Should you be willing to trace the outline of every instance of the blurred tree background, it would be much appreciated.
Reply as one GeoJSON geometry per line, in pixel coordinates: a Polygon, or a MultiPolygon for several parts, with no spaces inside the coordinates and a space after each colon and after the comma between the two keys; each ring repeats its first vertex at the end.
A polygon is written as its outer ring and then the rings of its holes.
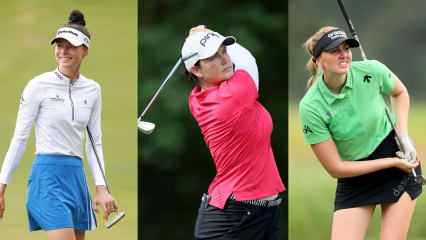
{"type": "MultiPolygon", "coordinates": [[[[323,1],[307,0],[300,1],[290,0],[288,9],[289,15],[289,146],[289,169],[290,189],[294,190],[289,193],[289,239],[330,239],[336,183],[324,169],[314,155],[310,147],[306,145],[303,136],[298,110],[298,104],[304,94],[309,74],[305,68],[308,56],[305,52],[303,45],[307,39],[322,27],[327,26],[334,26],[344,29],[349,36],[349,30],[336,0],[327,0],[323,1]]],[[[368,59],[377,59],[386,65],[398,76],[408,89],[411,103],[409,119],[409,132],[416,144],[416,149],[420,157],[425,156],[426,142],[426,130],[424,126],[426,99],[424,92],[426,88],[426,82],[424,78],[424,66],[426,62],[426,30],[426,20],[424,12],[426,8],[426,1],[409,1],[387,0],[366,1],[345,0],[345,5],[368,59]]],[[[426,239],[426,229],[424,228],[426,205],[425,197],[419,196],[416,206],[407,239],[426,239]]],[[[372,222],[365,238],[367,240],[379,239],[381,209],[377,206],[372,222]]],[[[353,61],[362,60],[359,49],[352,49],[353,61]]],[[[420,162],[426,163],[422,158],[420,162]]]]}
{"type": "MultiPolygon", "coordinates": [[[[234,35],[239,43],[251,51],[257,61],[260,78],[259,100],[270,113],[274,122],[274,130],[272,136],[272,146],[280,173],[286,188],[288,184],[287,171],[287,135],[288,122],[287,117],[288,35],[287,1],[277,1],[273,0],[261,1],[248,0],[228,1],[223,0],[213,1],[178,0],[141,0],[139,4],[139,50],[138,54],[139,64],[139,113],[141,113],[179,58],[181,48],[190,28],[202,24],[224,35],[234,35]]],[[[139,134],[139,236],[143,239],[193,239],[193,229],[199,206],[202,193],[206,192],[215,175],[215,168],[208,149],[205,144],[200,130],[188,107],[188,98],[193,86],[182,74],[176,72],[143,120],[156,123],[156,130],[150,135],[139,134]]],[[[282,229],[285,236],[287,232],[287,192],[282,207],[282,229]]]]}

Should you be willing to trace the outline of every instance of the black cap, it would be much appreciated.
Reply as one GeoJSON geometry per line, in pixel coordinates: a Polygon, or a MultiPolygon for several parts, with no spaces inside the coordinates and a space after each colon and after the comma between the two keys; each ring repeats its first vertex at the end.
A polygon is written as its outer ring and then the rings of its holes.
{"type": "Polygon", "coordinates": [[[356,40],[351,38],[347,38],[346,34],[343,30],[339,29],[335,29],[326,33],[317,43],[313,50],[313,61],[317,61],[315,60],[320,56],[323,51],[328,50],[335,48],[344,42],[348,43],[350,48],[359,47],[359,42],[356,40]]]}

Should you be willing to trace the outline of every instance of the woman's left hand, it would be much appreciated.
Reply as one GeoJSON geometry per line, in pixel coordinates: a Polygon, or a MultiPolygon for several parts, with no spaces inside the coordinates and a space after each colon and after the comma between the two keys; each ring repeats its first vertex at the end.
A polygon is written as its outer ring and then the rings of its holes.
{"type": "Polygon", "coordinates": [[[104,219],[108,221],[108,217],[111,212],[116,212],[119,207],[115,200],[108,192],[106,186],[102,185],[98,185],[97,187],[96,185],[96,193],[94,198],[92,201],[92,206],[96,213],[100,213],[99,212],[96,205],[100,205],[104,213],[104,219]]]}

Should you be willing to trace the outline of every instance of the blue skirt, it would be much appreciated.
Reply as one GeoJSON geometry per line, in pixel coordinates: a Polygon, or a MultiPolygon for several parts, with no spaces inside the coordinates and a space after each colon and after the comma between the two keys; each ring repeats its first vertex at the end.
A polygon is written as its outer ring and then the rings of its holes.
{"type": "Polygon", "coordinates": [[[31,169],[31,173],[28,180],[28,194],[26,204],[29,222],[30,231],[41,230],[52,230],[64,228],[73,228],[76,230],[93,230],[97,227],[97,223],[91,203],[91,198],[85,175],[82,160],[78,157],[72,156],[56,155],[40,154],[36,156],[31,169]]]}

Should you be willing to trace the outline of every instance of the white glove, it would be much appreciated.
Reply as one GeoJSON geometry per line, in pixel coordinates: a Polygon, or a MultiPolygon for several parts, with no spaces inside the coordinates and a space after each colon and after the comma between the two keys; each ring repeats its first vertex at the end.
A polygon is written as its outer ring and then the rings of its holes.
{"type": "Polygon", "coordinates": [[[401,147],[398,141],[396,141],[399,148],[400,149],[405,152],[398,151],[396,154],[399,158],[406,159],[408,162],[413,163],[416,161],[416,151],[414,147],[414,144],[410,137],[409,138],[408,134],[405,134],[399,137],[402,143],[402,145],[401,147]]]}

